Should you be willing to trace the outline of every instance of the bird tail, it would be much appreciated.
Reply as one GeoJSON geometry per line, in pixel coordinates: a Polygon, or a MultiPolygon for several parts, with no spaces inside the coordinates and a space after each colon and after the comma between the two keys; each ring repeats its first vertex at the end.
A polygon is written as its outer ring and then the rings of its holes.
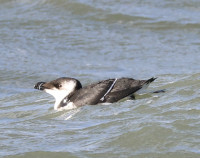
{"type": "Polygon", "coordinates": [[[147,80],[146,80],[144,84],[149,84],[158,78],[153,77],[151,78],[147,80]]]}
{"type": "MultiPolygon", "coordinates": [[[[155,80],[157,79],[157,77],[155,78],[153,77],[149,79],[144,82],[144,84],[141,89],[146,89],[149,85],[151,83],[155,80]]],[[[158,90],[150,92],[151,93],[165,93],[166,91],[166,89],[160,89],[162,90],[158,90]]]]}
{"type": "MultiPolygon", "coordinates": [[[[157,79],[157,77],[155,78],[153,77],[149,79],[144,83],[147,84],[148,84],[148,85],[156,79],[157,79]]],[[[166,89],[160,89],[162,90],[157,90],[150,93],[162,93],[166,92],[166,89]]]]}
{"type": "Polygon", "coordinates": [[[156,79],[158,79],[153,77],[147,80],[142,80],[141,83],[141,89],[136,92],[138,94],[143,94],[150,93],[145,89],[147,89],[150,83],[151,83],[156,79]]]}

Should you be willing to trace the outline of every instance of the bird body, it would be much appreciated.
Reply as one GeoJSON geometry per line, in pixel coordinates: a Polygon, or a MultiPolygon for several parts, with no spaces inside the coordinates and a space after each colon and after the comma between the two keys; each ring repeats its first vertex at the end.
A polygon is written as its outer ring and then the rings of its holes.
{"type": "Polygon", "coordinates": [[[157,78],[151,78],[147,80],[136,80],[132,78],[128,78],[110,79],[104,80],[97,83],[94,83],[84,87],[82,87],[81,83],[77,79],[65,77],[64,77],[48,82],[38,82],[35,86],[34,88],[39,90],[43,90],[52,95],[53,95],[56,101],[55,102],[54,109],[56,110],[61,109],[65,109],[79,107],[85,105],[95,105],[101,103],[111,103],[116,102],[122,99],[132,95],[136,92],[144,88],[147,88],[149,84],[155,80],[157,78]]]}

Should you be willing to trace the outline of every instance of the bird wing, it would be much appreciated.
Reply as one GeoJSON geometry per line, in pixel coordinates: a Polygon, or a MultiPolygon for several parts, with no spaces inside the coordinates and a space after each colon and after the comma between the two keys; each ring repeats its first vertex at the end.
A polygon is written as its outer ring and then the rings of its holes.
{"type": "Polygon", "coordinates": [[[106,80],[93,84],[90,85],[78,90],[71,96],[68,99],[72,102],[77,106],[90,105],[94,105],[100,103],[108,102],[111,103],[116,102],[122,99],[131,95],[142,88],[149,85],[152,82],[157,78],[151,78],[148,80],[137,80],[130,78],[121,78],[116,80],[114,79],[110,79],[106,80]],[[110,90],[111,86],[113,88],[110,90]],[[102,99],[103,97],[103,101],[102,99]]]}
{"type": "Polygon", "coordinates": [[[113,83],[114,81],[114,79],[110,79],[106,80],[93,84],[90,85],[82,88],[82,89],[76,91],[69,99],[72,102],[77,106],[88,105],[94,105],[99,103],[99,101],[109,89],[113,83]]]}
{"type": "Polygon", "coordinates": [[[141,83],[137,80],[135,80],[131,78],[120,78],[122,79],[118,79],[112,90],[105,96],[105,98],[104,102],[109,102],[111,103],[116,102],[132,94],[138,90],[141,89],[141,83]]]}
{"type": "Polygon", "coordinates": [[[137,80],[130,78],[120,78],[122,79],[118,79],[118,80],[111,91],[105,97],[104,103],[105,102],[109,102],[111,103],[116,102],[122,99],[131,95],[137,91],[141,89],[146,86],[146,87],[157,78],[151,78],[147,80],[137,80]]]}

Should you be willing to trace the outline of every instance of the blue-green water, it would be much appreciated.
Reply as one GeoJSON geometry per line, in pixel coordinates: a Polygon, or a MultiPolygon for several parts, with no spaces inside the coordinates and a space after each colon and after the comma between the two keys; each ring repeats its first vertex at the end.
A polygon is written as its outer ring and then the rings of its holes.
{"type": "Polygon", "coordinates": [[[200,37],[200,2],[196,0],[169,1],[165,0],[140,1],[122,0],[101,1],[83,0],[18,0],[0,0],[0,115],[0,157],[10,157],[14,158],[23,157],[104,157],[165,158],[196,158],[200,157],[200,37]],[[75,110],[58,112],[53,110],[54,101],[52,96],[33,89],[34,84],[39,81],[49,81],[62,76],[74,77],[78,79],[85,85],[104,79],[119,77],[132,77],[136,79],[147,79],[154,76],[159,78],[149,87],[150,90],[167,89],[167,93],[137,96],[135,101],[127,101],[108,105],[86,106],[75,110]]]}

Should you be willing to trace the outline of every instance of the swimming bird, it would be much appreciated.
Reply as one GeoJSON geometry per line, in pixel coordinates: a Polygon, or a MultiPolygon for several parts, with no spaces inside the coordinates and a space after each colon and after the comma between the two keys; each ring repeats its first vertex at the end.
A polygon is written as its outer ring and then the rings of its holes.
{"type": "Polygon", "coordinates": [[[54,96],[55,100],[54,108],[55,110],[66,109],[71,109],[85,105],[95,105],[101,103],[113,103],[118,101],[124,98],[131,96],[135,93],[142,89],[147,88],[149,84],[155,80],[156,78],[153,77],[147,80],[136,80],[132,78],[123,78],[109,79],[101,81],[97,83],[94,83],[84,87],[83,88],[80,82],[80,81],[74,78],[66,77],[62,77],[49,82],[39,82],[33,87],[36,89],[44,91],[54,96]]]}

